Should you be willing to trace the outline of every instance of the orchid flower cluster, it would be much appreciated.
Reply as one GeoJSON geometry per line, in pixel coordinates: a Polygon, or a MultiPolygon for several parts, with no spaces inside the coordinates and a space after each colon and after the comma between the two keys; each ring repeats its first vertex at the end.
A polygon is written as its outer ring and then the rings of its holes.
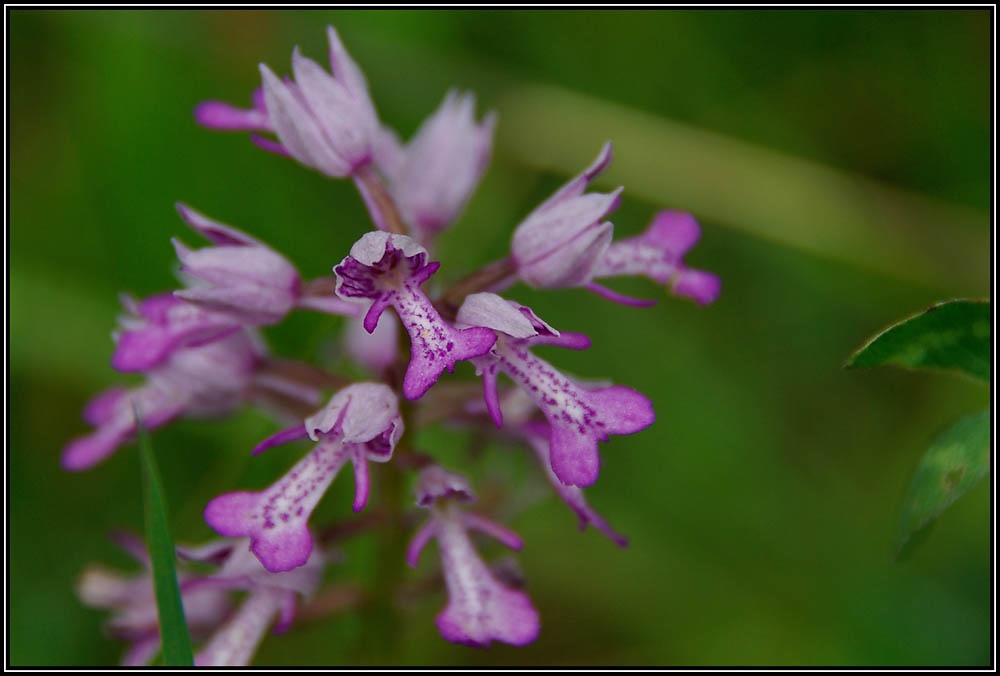
{"type": "MultiPolygon", "coordinates": [[[[589,524],[621,547],[627,543],[585,500],[582,490],[599,479],[599,442],[641,431],[655,421],[650,399],[625,385],[598,385],[569,376],[532,352],[538,345],[584,350],[591,341],[583,334],[557,330],[526,306],[502,295],[520,282],[537,289],[585,288],[613,301],[642,307],[652,303],[621,295],[596,281],[619,276],[642,276],[704,306],[716,299],[721,285],[715,275],[685,266],[683,258],[701,234],[689,213],[661,211],[642,235],[615,241],[609,218],[623,190],[589,192],[589,185],[611,162],[611,144],[603,146],[593,163],[525,217],[514,230],[508,257],[471,272],[438,295],[427,285],[440,266],[433,253],[437,237],[456,222],[488,165],[496,117],[491,113],[477,121],[472,94],[451,92],[406,145],[379,120],[363,73],[346,51],[334,29],[328,28],[330,71],[294,51],[291,77],[281,78],[261,64],[262,83],[248,109],[206,101],[195,110],[196,121],[209,129],[251,132],[254,143],[333,178],[353,180],[375,224],[332,269],[332,276],[306,281],[286,257],[249,235],[179,204],[180,217],[209,244],[198,249],[174,239],[183,289],[141,300],[126,297],[111,366],[145,377],[140,386],[103,391],[86,406],[82,417],[95,429],[66,445],[61,462],[67,471],[89,470],[135,438],[138,424],[152,430],[180,417],[219,418],[249,404],[271,413],[283,428],[256,445],[254,456],[280,444],[309,440],[313,448],[271,485],[262,491],[231,490],[211,500],[204,509],[205,522],[223,538],[197,547],[178,547],[180,589],[191,634],[200,643],[198,665],[247,665],[268,629],[285,630],[322,582],[325,567],[337,558],[310,516],[339,472],[350,463],[355,479],[354,513],[367,509],[372,472],[391,471],[413,476],[416,505],[429,516],[413,533],[404,559],[414,568],[426,544],[435,539],[449,601],[435,621],[444,639],[475,647],[498,641],[521,647],[539,636],[539,614],[525,590],[480,557],[470,533],[477,531],[516,551],[522,538],[472,506],[476,498],[469,478],[435,461],[433,452],[413,448],[412,430],[437,421],[489,430],[529,450],[556,494],[577,514],[581,529],[589,524]],[[363,382],[270,353],[258,330],[283,321],[295,309],[342,317],[344,350],[371,377],[363,382]],[[434,386],[461,361],[471,361],[483,389],[467,380],[434,386]],[[244,594],[234,608],[234,590],[244,594]]],[[[79,594],[90,605],[115,611],[108,630],[131,643],[123,662],[148,665],[158,651],[159,637],[147,556],[139,540],[118,538],[147,569],[133,576],[90,568],[81,579],[79,594]]]]}

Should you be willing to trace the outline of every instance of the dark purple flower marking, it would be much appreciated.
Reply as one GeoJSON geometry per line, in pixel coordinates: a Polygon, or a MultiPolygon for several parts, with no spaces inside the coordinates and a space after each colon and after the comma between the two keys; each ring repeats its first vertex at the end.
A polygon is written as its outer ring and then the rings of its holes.
{"type": "Polygon", "coordinates": [[[411,358],[404,378],[403,392],[407,399],[419,399],[438,379],[445,370],[452,371],[456,362],[486,354],[496,340],[491,330],[476,327],[459,330],[448,324],[437,312],[420,287],[439,267],[438,262],[427,262],[427,251],[409,237],[379,231],[367,233],[352,248],[350,255],[334,268],[337,278],[337,294],[346,300],[370,300],[371,304],[364,320],[364,327],[369,333],[373,332],[383,311],[392,306],[411,339],[411,358]]]}

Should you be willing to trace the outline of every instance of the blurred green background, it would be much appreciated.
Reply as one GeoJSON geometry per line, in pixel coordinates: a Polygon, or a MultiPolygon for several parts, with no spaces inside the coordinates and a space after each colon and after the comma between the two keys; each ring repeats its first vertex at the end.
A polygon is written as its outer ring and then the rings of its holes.
{"type": "MultiPolygon", "coordinates": [[[[130,565],[104,537],[112,527],[142,528],[139,470],[133,447],[85,474],[64,474],[57,463],[63,444],[86,429],[78,414],[90,395],[120,379],[108,364],[120,290],[146,295],[175,287],[170,236],[201,245],[172,209],[178,199],[262,238],[290,257],[306,278],[323,275],[370,225],[354,189],[256,149],[243,135],[213,134],[194,125],[191,110],[203,99],[247,103],[262,61],[287,74],[293,45],[324,62],[326,24],[333,24],[366,74],[382,120],[408,137],[452,85],[477,91],[480,108],[500,114],[494,161],[459,226],[442,239],[442,282],[505,254],[512,226],[611,139],[617,159],[597,187],[625,186],[624,201],[614,218],[618,236],[638,233],[658,208],[688,209],[701,219],[704,235],[688,262],[722,276],[722,298],[707,309],[667,297],[652,310],[625,309],[578,290],[543,294],[519,286],[510,293],[559,329],[587,332],[595,345],[585,354],[549,350],[542,355],[572,373],[631,385],[652,398],[659,418],[652,429],[602,445],[602,475],[587,497],[632,544],[620,551],[595,532],[577,533],[574,515],[550,493],[527,453],[499,446],[462,461],[463,433],[430,429],[419,442],[470,472],[478,486],[502,486],[511,499],[500,512],[526,539],[519,561],[544,625],[539,640],[527,648],[466,649],[443,642],[432,623],[446,599],[440,591],[414,600],[403,610],[401,637],[393,646],[370,635],[355,616],[332,617],[266,640],[256,664],[655,665],[987,665],[991,654],[990,482],[984,482],[946,511],[921,547],[903,562],[892,561],[892,535],[904,486],[929,440],[958,416],[987,406],[990,392],[972,383],[937,374],[841,370],[847,355],[880,328],[946,297],[990,297],[990,11],[978,11],[38,11],[10,10],[9,14],[10,246],[9,664],[88,665],[116,663],[123,647],[102,637],[102,613],[80,606],[73,583],[87,562],[130,565]]],[[[206,500],[226,490],[265,486],[303,453],[296,445],[250,461],[248,450],[275,426],[249,410],[221,423],[180,422],[153,435],[179,541],[198,541],[211,535],[199,517],[206,500]]],[[[267,334],[275,352],[335,364],[338,320],[301,313],[267,334]]],[[[351,544],[332,579],[369,579],[374,552],[351,544]]],[[[342,477],[321,505],[319,517],[345,516],[352,482],[342,477]]],[[[663,293],[640,280],[623,280],[616,288],[647,297],[663,293]]],[[[403,579],[414,582],[437,565],[434,548],[403,579]]],[[[467,364],[454,377],[473,378],[467,364]]]]}

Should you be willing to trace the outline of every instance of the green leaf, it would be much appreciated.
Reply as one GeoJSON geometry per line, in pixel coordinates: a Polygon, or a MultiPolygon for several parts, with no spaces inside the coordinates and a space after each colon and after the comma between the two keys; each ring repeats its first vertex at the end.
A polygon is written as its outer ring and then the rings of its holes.
{"type": "Polygon", "coordinates": [[[193,666],[193,654],[178,584],[175,566],[175,549],[168,525],[167,512],[158,470],[147,433],[139,416],[138,410],[132,407],[136,420],[144,489],[144,506],[146,539],[152,566],[162,645],[163,666],[193,666]]]}
{"type": "Polygon", "coordinates": [[[961,418],[951,427],[935,439],[918,466],[904,498],[896,541],[897,557],[912,536],[922,530],[947,507],[988,473],[990,464],[990,414],[988,410],[961,418]]]}
{"type": "Polygon", "coordinates": [[[903,367],[954,371],[990,383],[990,301],[956,300],[941,303],[889,327],[872,338],[847,360],[846,367],[869,367],[888,364],[903,367]]]}

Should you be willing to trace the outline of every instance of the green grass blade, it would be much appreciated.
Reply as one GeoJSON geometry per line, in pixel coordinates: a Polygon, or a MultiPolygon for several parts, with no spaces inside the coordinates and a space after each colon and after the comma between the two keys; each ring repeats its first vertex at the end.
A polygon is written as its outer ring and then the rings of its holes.
{"type": "Polygon", "coordinates": [[[926,529],[940,513],[989,473],[990,427],[990,411],[983,411],[962,418],[936,438],[918,465],[903,502],[896,540],[896,551],[898,557],[907,545],[913,536],[926,529]]]}
{"type": "Polygon", "coordinates": [[[165,503],[160,478],[150,442],[137,410],[133,409],[137,424],[138,442],[144,489],[145,531],[152,567],[162,645],[163,666],[193,666],[193,653],[183,608],[175,567],[175,550],[168,524],[165,503]]]}
{"type": "Polygon", "coordinates": [[[957,372],[989,384],[990,380],[990,305],[988,301],[956,300],[941,303],[891,326],[876,335],[852,355],[845,365],[847,368],[892,365],[913,369],[931,369],[957,372]]]}

